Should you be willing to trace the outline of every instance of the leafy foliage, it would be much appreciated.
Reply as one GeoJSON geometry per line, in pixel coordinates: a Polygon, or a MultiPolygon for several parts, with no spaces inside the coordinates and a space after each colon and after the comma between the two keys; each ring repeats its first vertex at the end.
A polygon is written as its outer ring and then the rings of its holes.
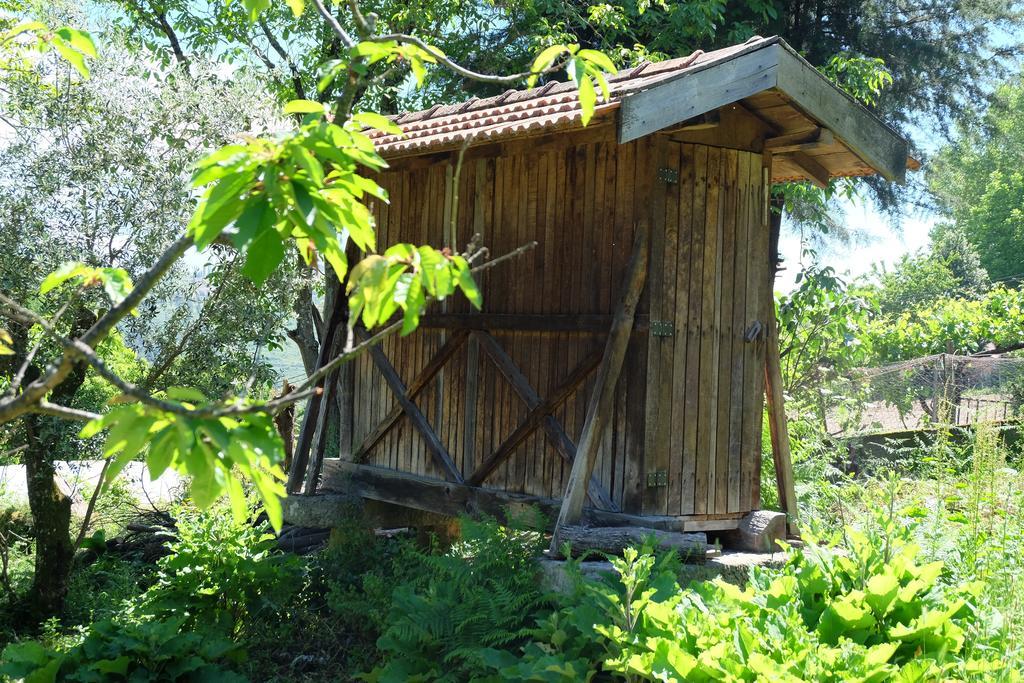
{"type": "MultiPolygon", "coordinates": [[[[223,495],[227,493],[236,522],[247,520],[248,508],[242,479],[253,482],[275,529],[282,524],[280,497],[284,495],[284,474],[280,467],[284,452],[280,436],[274,426],[272,416],[254,411],[243,415],[205,418],[180,415],[135,403],[116,407],[86,425],[79,436],[86,439],[108,429],[103,456],[112,459],[104,482],[113,481],[128,462],[145,452],[150,475],[154,480],[169,467],[192,477],[190,495],[199,507],[206,508],[223,495]]],[[[191,390],[173,388],[168,390],[168,398],[185,409],[195,408],[191,401],[205,402],[205,398],[191,390]]]]}
{"type": "Polygon", "coordinates": [[[981,296],[989,285],[987,272],[981,267],[978,253],[962,231],[954,226],[943,225],[933,230],[928,250],[914,255],[904,255],[891,270],[880,271],[877,288],[879,308],[883,314],[895,314],[925,308],[941,299],[958,298],[972,299],[981,296]]]}
{"type": "Polygon", "coordinates": [[[1024,196],[1024,176],[1019,165],[1024,146],[1024,80],[1019,75],[997,89],[980,125],[962,126],[957,140],[941,149],[928,171],[929,186],[941,209],[949,215],[979,252],[981,263],[995,281],[1010,279],[1016,283],[1021,275],[1020,253],[1024,245],[1024,214],[1021,207],[1024,196]]]}
{"type": "Polygon", "coordinates": [[[832,268],[810,265],[797,275],[797,288],[788,294],[778,296],[776,301],[779,326],[780,349],[784,386],[789,393],[795,394],[815,386],[823,388],[839,375],[863,362],[866,354],[861,334],[875,309],[872,299],[863,292],[852,290],[832,268]]]}
{"type": "Polygon", "coordinates": [[[1010,289],[997,285],[978,299],[940,299],[931,304],[890,317],[875,319],[862,336],[870,346],[872,356],[882,362],[899,360],[946,352],[946,342],[951,342],[955,353],[969,354],[983,349],[986,344],[993,343],[998,347],[1018,343],[1024,336],[1024,290],[1010,289]]]}

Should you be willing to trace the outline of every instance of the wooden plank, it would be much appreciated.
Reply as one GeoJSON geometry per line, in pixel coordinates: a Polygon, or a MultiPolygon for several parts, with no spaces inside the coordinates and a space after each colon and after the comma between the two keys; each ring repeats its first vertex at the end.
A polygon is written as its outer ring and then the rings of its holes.
{"type": "Polygon", "coordinates": [[[578,451],[574,461],[562,506],[553,534],[551,548],[556,552],[560,542],[558,533],[559,527],[578,523],[582,513],[587,485],[593,469],[600,437],[608,422],[615,389],[629,342],[634,314],[646,281],[648,258],[648,229],[639,229],[636,235],[632,258],[623,292],[607,342],[592,396],[589,404],[578,451]]]}
{"type": "MultiPolygon", "coordinates": [[[[529,409],[533,410],[542,405],[542,401],[513,360],[492,335],[475,332],[472,334],[480,340],[481,347],[529,409]]],[[[551,414],[542,417],[542,427],[557,450],[567,462],[574,462],[578,450],[561,425],[551,414]]],[[[616,509],[609,495],[594,481],[590,481],[587,493],[591,496],[594,503],[600,505],[605,509],[616,509]]]]}
{"type": "MultiPolygon", "coordinates": [[[[656,176],[644,183],[650,191],[644,193],[648,203],[646,221],[650,245],[649,262],[651,266],[646,295],[651,319],[675,324],[667,314],[664,264],[666,248],[665,219],[666,196],[669,192],[669,185],[657,176],[658,170],[667,164],[670,146],[676,146],[663,137],[655,136],[649,142],[653,155],[649,158],[654,164],[641,172],[656,176]]],[[[647,367],[646,432],[644,455],[644,470],[649,475],[663,468],[668,444],[661,441],[669,431],[663,424],[670,417],[670,406],[662,404],[664,393],[663,356],[667,354],[666,347],[672,337],[650,335],[648,339],[647,367]]],[[[645,487],[643,510],[645,514],[664,514],[666,510],[667,487],[645,487]]]]}
{"type": "Polygon", "coordinates": [[[625,96],[620,106],[618,138],[621,143],[640,138],[763,91],[775,86],[778,56],[774,41],[754,45],[747,51],[737,53],[724,60],[710,63],[702,68],[688,70],[677,77],[668,79],[637,93],[625,96]]]}
{"type": "Polygon", "coordinates": [[[797,151],[793,151],[781,156],[804,171],[809,181],[818,187],[824,189],[828,187],[830,178],[830,172],[817,161],[805,152],[797,151]]]}
{"type": "MultiPolygon", "coordinates": [[[[407,387],[405,397],[410,400],[415,399],[428,385],[435,377],[441,369],[469,337],[469,330],[459,330],[443,344],[439,350],[407,387]]],[[[394,425],[404,413],[403,409],[401,404],[395,404],[375,429],[366,436],[357,449],[355,455],[355,461],[362,461],[368,453],[394,425]]]]}
{"type": "Polygon", "coordinates": [[[707,547],[707,535],[700,533],[668,532],[644,527],[603,527],[572,525],[557,527],[558,534],[563,544],[567,544],[569,552],[576,558],[594,551],[606,554],[621,555],[624,549],[638,547],[652,540],[659,551],[678,553],[684,561],[703,563],[706,557],[707,547]]]}
{"type": "Polygon", "coordinates": [[[728,174],[726,169],[727,159],[735,154],[733,150],[721,149],[718,174],[719,196],[715,226],[715,234],[714,273],[711,298],[713,314],[709,337],[712,341],[711,357],[709,369],[710,373],[711,391],[707,398],[709,413],[709,423],[707,427],[709,442],[707,453],[708,462],[707,509],[708,513],[714,513],[718,486],[718,443],[719,429],[718,422],[719,412],[718,405],[720,393],[720,362],[722,354],[722,336],[721,332],[722,314],[723,256],[726,208],[733,199],[730,195],[730,188],[725,184],[728,174]]]}
{"type": "MultiPolygon", "coordinates": [[[[532,507],[539,509],[550,530],[561,504],[560,500],[470,486],[374,466],[356,464],[329,458],[324,464],[324,480],[321,489],[327,495],[336,492],[424,511],[453,516],[486,514],[506,523],[532,507]]],[[[715,521],[691,517],[643,516],[585,508],[580,521],[597,526],[639,526],[668,531],[686,531],[686,526],[715,521]]],[[[291,508],[299,504],[296,499],[289,498],[291,508]]]]}
{"type": "Polygon", "coordinates": [[[688,307],[686,330],[685,399],[683,429],[683,447],[681,481],[681,514],[693,514],[696,508],[696,490],[697,462],[701,455],[698,449],[699,415],[701,401],[700,383],[701,324],[703,308],[703,290],[705,219],[708,188],[708,147],[697,145],[694,149],[694,193],[691,229],[688,307]]]}
{"type": "MultiPolygon", "coordinates": [[[[676,318],[676,289],[678,244],[680,239],[679,208],[681,184],[678,180],[665,187],[660,208],[654,209],[660,213],[660,222],[652,222],[652,229],[664,233],[664,250],[660,269],[664,275],[661,298],[661,319],[671,324],[673,331],[672,337],[660,337],[660,364],[652,382],[657,388],[658,420],[655,431],[655,471],[664,472],[670,477],[669,486],[653,489],[659,493],[660,504],[652,512],[665,514],[673,511],[669,504],[672,491],[670,470],[674,461],[679,459],[671,449],[673,422],[674,349],[678,333],[678,326],[676,318]]],[[[681,147],[680,143],[667,143],[665,168],[680,177],[681,147]]],[[[687,239],[688,235],[688,226],[682,231],[687,239]]]]}
{"type": "Polygon", "coordinates": [[[685,420],[688,328],[689,322],[691,252],[691,242],[693,238],[695,207],[698,201],[703,205],[704,188],[702,179],[700,188],[695,188],[695,147],[691,145],[681,145],[680,152],[679,212],[677,217],[679,232],[676,259],[676,278],[673,284],[676,292],[674,316],[677,328],[671,379],[672,430],[670,442],[672,461],[669,476],[669,489],[668,514],[678,514],[682,508],[684,499],[688,497],[692,500],[692,489],[684,491],[684,472],[686,424],[685,420]]]}
{"type": "Polygon", "coordinates": [[[751,207],[751,197],[760,181],[761,163],[759,155],[740,154],[737,196],[737,216],[735,230],[735,252],[732,289],[733,293],[732,312],[733,317],[731,347],[733,363],[730,393],[731,403],[729,417],[729,452],[727,509],[730,513],[740,510],[740,499],[742,464],[744,455],[743,426],[745,403],[744,394],[748,389],[744,365],[746,356],[744,335],[746,328],[747,276],[747,252],[750,247],[750,227],[755,217],[751,207]]]}
{"type": "Polygon", "coordinates": [[[775,155],[800,151],[805,152],[825,146],[834,145],[834,134],[826,128],[818,127],[808,132],[797,132],[765,139],[763,145],[763,153],[769,152],[775,155]]]}
{"type": "MultiPolygon", "coordinates": [[[[762,409],[764,402],[764,341],[759,339],[745,346],[744,369],[747,379],[744,396],[743,441],[743,456],[740,498],[741,512],[760,508],[760,477],[762,409]]],[[[771,280],[768,272],[769,250],[768,244],[767,169],[762,168],[758,170],[760,181],[757,185],[751,184],[750,203],[750,244],[747,253],[747,301],[746,320],[747,326],[758,320],[764,326],[768,306],[773,305],[772,298],[771,280]]]]}
{"type": "Polygon", "coordinates": [[[717,277],[719,298],[716,314],[719,330],[718,384],[719,388],[716,445],[713,455],[717,460],[715,469],[716,475],[713,501],[709,499],[709,509],[716,513],[728,512],[729,458],[731,418],[731,408],[733,404],[732,385],[732,369],[737,360],[733,347],[733,340],[737,335],[733,328],[734,272],[735,268],[736,236],[739,196],[738,185],[740,154],[730,150],[723,153],[724,166],[724,213],[722,223],[722,244],[717,277]]]}
{"type": "Polygon", "coordinates": [[[699,381],[698,390],[700,397],[697,419],[697,437],[696,468],[694,492],[694,514],[708,513],[707,507],[710,478],[715,475],[711,467],[711,444],[717,413],[711,410],[710,399],[717,394],[717,367],[712,372],[713,354],[719,343],[714,328],[715,280],[717,269],[718,245],[718,231],[721,190],[720,163],[722,150],[711,147],[708,151],[707,174],[707,189],[704,220],[703,268],[700,294],[702,309],[700,329],[699,381]]]}
{"type": "Polygon", "coordinates": [[[369,353],[378,369],[410,420],[413,426],[422,437],[427,448],[440,468],[450,480],[461,483],[463,478],[442,443],[417,405],[407,398],[407,390],[397,372],[378,345],[370,346],[369,353]]]}
{"type": "MultiPolygon", "coordinates": [[[[322,392],[311,397],[307,405],[297,442],[291,470],[286,484],[286,491],[293,493],[299,493],[305,477],[320,411],[323,409],[323,396],[322,392]]],[[[330,312],[327,319],[327,332],[322,337],[316,367],[321,369],[330,359],[330,355],[335,349],[334,342],[347,310],[346,296],[338,295],[332,303],[330,312]]],[[[322,389],[324,385],[324,380],[315,385],[322,389]]]]}
{"type": "Polygon", "coordinates": [[[766,348],[765,379],[769,427],[780,505],[787,515],[787,526],[791,534],[798,535],[799,509],[796,495],[787,422],[784,403],[780,360],[777,322],[773,310],[767,323],[768,329],[766,348]]]}

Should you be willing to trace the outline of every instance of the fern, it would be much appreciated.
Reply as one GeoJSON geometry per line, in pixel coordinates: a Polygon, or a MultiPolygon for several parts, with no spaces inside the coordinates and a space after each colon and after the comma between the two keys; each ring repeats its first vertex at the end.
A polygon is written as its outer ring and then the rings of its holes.
{"type": "Polygon", "coordinates": [[[538,620],[550,611],[552,599],[539,588],[536,560],[542,539],[539,534],[502,528],[493,521],[477,522],[466,520],[463,524],[463,540],[445,554],[428,555],[421,558],[427,578],[423,583],[400,586],[394,590],[388,624],[377,644],[384,656],[384,664],[365,676],[369,680],[389,681],[408,680],[464,681],[482,675],[488,670],[481,656],[486,648],[516,649],[529,638],[538,620]]]}

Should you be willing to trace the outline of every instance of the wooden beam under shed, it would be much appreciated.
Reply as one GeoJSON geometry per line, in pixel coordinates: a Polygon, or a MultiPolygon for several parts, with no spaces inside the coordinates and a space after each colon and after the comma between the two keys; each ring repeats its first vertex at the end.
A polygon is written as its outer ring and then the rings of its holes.
{"type": "Polygon", "coordinates": [[[764,141],[764,151],[779,154],[794,152],[805,152],[834,144],[834,134],[826,128],[819,127],[809,132],[801,132],[769,138],[764,141]]]}
{"type": "MultiPolygon", "coordinates": [[[[561,504],[559,500],[461,484],[376,466],[357,464],[336,459],[326,459],[324,464],[320,498],[335,492],[443,515],[485,514],[503,522],[519,519],[532,508],[538,509],[544,517],[542,521],[546,529],[551,529],[561,504]]],[[[737,529],[743,515],[670,516],[666,515],[643,516],[584,507],[581,519],[583,523],[599,526],[636,526],[679,532],[737,529]]]]}

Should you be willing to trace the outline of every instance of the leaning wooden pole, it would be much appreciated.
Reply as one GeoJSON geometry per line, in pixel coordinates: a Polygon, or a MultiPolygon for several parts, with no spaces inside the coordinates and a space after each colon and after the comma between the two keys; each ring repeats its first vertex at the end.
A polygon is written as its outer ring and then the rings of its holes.
{"type": "MultiPolygon", "coordinates": [[[[322,380],[317,385],[321,392],[311,397],[306,408],[286,486],[287,493],[299,493],[302,489],[309,461],[310,454],[318,424],[320,411],[327,409],[322,390],[326,383],[322,380]]],[[[347,299],[340,290],[336,295],[329,315],[320,333],[320,347],[315,370],[319,370],[331,360],[331,354],[335,349],[335,341],[347,309],[347,299]]],[[[337,376],[335,372],[327,381],[336,381],[337,376]]]]}
{"type": "Polygon", "coordinates": [[[774,312],[774,302],[770,302],[771,309],[767,332],[765,373],[766,385],[766,396],[772,452],[781,507],[786,512],[789,534],[798,535],[799,510],[796,496],[788,430],[783,393],[778,328],[774,312]]]}
{"type": "Polygon", "coordinates": [[[558,553],[560,528],[579,523],[602,436],[610,420],[616,387],[621,371],[634,325],[636,309],[646,281],[649,238],[647,224],[641,224],[638,229],[621,299],[613,319],[594,389],[589,401],[583,429],[551,541],[551,553],[558,553]]]}

